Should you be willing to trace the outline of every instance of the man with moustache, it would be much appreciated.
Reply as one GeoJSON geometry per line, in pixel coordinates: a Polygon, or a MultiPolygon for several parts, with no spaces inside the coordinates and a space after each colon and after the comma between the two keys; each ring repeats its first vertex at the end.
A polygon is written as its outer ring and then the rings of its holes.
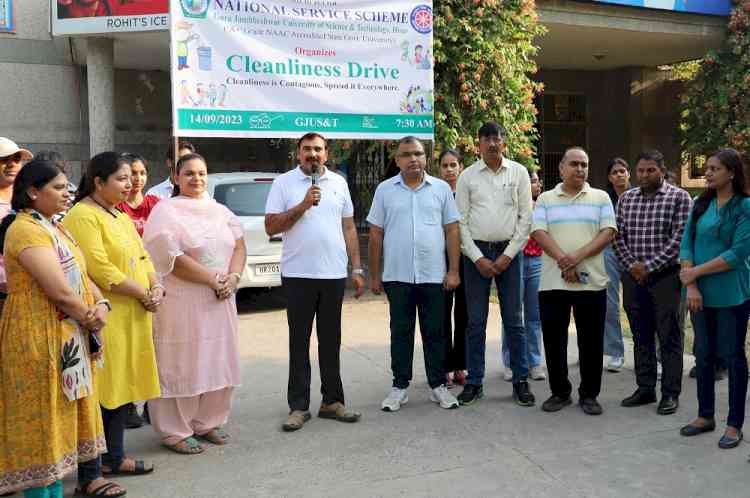
{"type": "Polygon", "coordinates": [[[353,218],[353,206],[346,180],[326,169],[327,151],[325,138],[317,133],[308,133],[299,139],[297,154],[300,166],[274,179],[266,204],[265,230],[269,236],[284,234],[281,264],[282,284],[288,300],[287,315],[289,330],[289,362],[288,401],[290,412],[282,427],[284,431],[297,431],[311,418],[309,410],[311,371],[309,351],[313,319],[317,324],[317,331],[322,401],[318,417],[356,423],[362,415],[346,408],[340,372],[341,312],[347,274],[347,252],[352,265],[352,281],[356,289],[356,298],[364,292],[364,272],[361,268],[357,233],[353,218]]]}
{"type": "Polygon", "coordinates": [[[634,407],[656,402],[657,363],[656,350],[656,336],[659,341],[662,366],[661,397],[656,413],[663,415],[673,414],[678,410],[683,368],[683,348],[682,329],[684,317],[680,307],[681,293],[679,251],[684,229],[692,204],[692,199],[687,192],[665,181],[667,171],[662,154],[657,150],[642,152],[637,158],[635,170],[639,186],[624,193],[620,198],[617,210],[617,223],[619,231],[614,242],[615,251],[624,270],[622,275],[624,308],[627,314],[633,336],[637,390],[620,404],[626,407],[634,407]]]}
{"type": "Polygon", "coordinates": [[[458,180],[456,201],[461,217],[460,226],[461,248],[465,257],[464,269],[468,319],[466,349],[468,373],[465,388],[458,398],[461,405],[471,405],[483,397],[483,384],[485,369],[486,332],[490,287],[493,279],[497,287],[503,326],[508,338],[512,376],[514,401],[521,406],[532,406],[536,402],[528,383],[529,368],[527,358],[527,342],[523,319],[523,248],[527,241],[530,229],[532,206],[530,180],[525,167],[504,157],[506,131],[495,122],[487,122],[479,130],[479,144],[481,159],[465,170],[458,180]]]}
{"type": "Polygon", "coordinates": [[[616,231],[614,210],[609,196],[605,191],[593,188],[587,183],[589,160],[585,151],[577,146],[566,150],[559,166],[562,181],[552,190],[541,194],[537,200],[533,216],[532,236],[543,250],[541,279],[539,291],[539,305],[548,375],[552,396],[543,403],[542,410],[549,412],[558,411],[571,403],[572,386],[568,377],[567,353],[569,321],[572,309],[576,325],[580,364],[579,406],[587,415],[600,415],[603,410],[597,399],[601,388],[604,330],[606,314],[608,277],[602,252],[611,241],[616,231]]]}
{"type": "Polygon", "coordinates": [[[445,290],[455,289],[460,283],[459,271],[460,251],[458,222],[459,216],[450,187],[446,182],[425,173],[426,155],[422,143],[412,135],[401,139],[395,157],[401,174],[378,184],[367,220],[370,225],[369,255],[371,291],[379,295],[384,289],[388,299],[390,312],[392,389],[381,405],[382,411],[395,412],[408,401],[407,389],[412,378],[412,368],[416,317],[418,313],[431,400],[445,409],[458,408],[458,402],[445,386],[446,338],[443,327],[445,311],[445,290]],[[383,254],[384,268],[380,275],[380,261],[383,254]],[[446,247],[449,261],[447,273],[445,259],[446,247]]]}

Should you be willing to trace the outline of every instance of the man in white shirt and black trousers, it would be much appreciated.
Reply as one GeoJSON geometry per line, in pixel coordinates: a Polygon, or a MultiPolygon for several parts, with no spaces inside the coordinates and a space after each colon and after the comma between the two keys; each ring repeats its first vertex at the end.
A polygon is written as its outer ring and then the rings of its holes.
{"type": "Polygon", "coordinates": [[[466,350],[468,374],[463,392],[457,398],[462,405],[471,405],[483,397],[483,383],[485,368],[486,333],[490,287],[494,279],[497,287],[503,326],[510,354],[510,367],[513,373],[513,400],[521,406],[534,406],[535,400],[528,383],[527,340],[523,316],[523,248],[527,242],[531,225],[532,205],[530,179],[525,167],[504,157],[506,131],[495,122],[487,122],[479,130],[479,144],[481,159],[465,170],[458,180],[456,201],[461,217],[460,225],[461,247],[464,257],[464,281],[468,313],[467,342],[466,350]]]}
{"type": "Polygon", "coordinates": [[[298,167],[276,178],[269,193],[266,206],[265,228],[269,237],[283,232],[283,246],[281,264],[282,284],[288,300],[287,315],[289,330],[289,365],[288,400],[290,412],[282,427],[286,432],[300,429],[309,419],[311,369],[309,351],[313,320],[316,318],[322,399],[318,417],[347,422],[357,422],[362,414],[346,409],[340,372],[341,312],[347,274],[347,252],[352,265],[352,279],[358,298],[363,293],[365,282],[360,262],[358,238],[353,218],[353,207],[347,183],[341,176],[332,173],[324,165],[327,160],[326,140],[321,134],[307,132],[298,142],[298,167]]]}

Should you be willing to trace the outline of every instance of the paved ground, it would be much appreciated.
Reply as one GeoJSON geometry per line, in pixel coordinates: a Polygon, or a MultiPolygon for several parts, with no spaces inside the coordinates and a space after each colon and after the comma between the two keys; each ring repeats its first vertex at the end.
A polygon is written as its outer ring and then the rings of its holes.
{"type": "MultiPolygon", "coordinates": [[[[300,431],[289,435],[279,430],[286,413],[287,334],[284,309],[270,307],[242,295],[241,300],[241,344],[243,386],[236,392],[234,411],[227,428],[234,442],[225,448],[213,447],[198,456],[176,455],[161,448],[150,426],[126,433],[129,453],[155,462],[158,471],[152,476],[120,479],[132,497],[152,498],[267,497],[371,497],[388,496],[443,497],[628,497],[750,497],[746,444],[735,450],[719,450],[716,445],[720,432],[688,439],[678,436],[678,428],[696,414],[695,382],[685,376],[681,410],[674,416],[657,416],[654,405],[632,409],[620,408],[619,401],[633,390],[632,363],[620,374],[605,374],[601,401],[606,411],[602,417],[585,416],[576,405],[555,414],[546,414],[538,408],[522,408],[511,403],[511,386],[500,378],[497,309],[493,309],[487,358],[486,398],[473,407],[446,411],[429,402],[420,349],[415,355],[415,381],[411,387],[409,404],[397,413],[382,413],[378,406],[390,387],[387,310],[385,300],[369,298],[361,302],[349,301],[344,305],[343,374],[349,405],[365,414],[360,424],[350,425],[315,418],[300,431]]],[[[532,383],[539,404],[550,394],[545,382],[532,383]]],[[[726,380],[720,384],[719,417],[726,415],[726,380]]],[[[313,409],[319,401],[317,373],[313,373],[313,409]]],[[[575,364],[576,350],[571,344],[570,364],[575,364]]],[[[71,493],[73,482],[66,482],[66,490],[71,493]]]]}

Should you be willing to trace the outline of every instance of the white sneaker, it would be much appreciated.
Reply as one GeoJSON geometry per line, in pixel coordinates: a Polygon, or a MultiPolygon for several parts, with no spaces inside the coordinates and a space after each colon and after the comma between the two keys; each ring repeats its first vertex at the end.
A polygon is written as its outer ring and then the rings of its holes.
{"type": "Polygon", "coordinates": [[[503,372],[503,379],[507,382],[511,382],[513,378],[513,373],[511,369],[506,367],[503,372]]]}
{"type": "Polygon", "coordinates": [[[615,373],[620,372],[624,365],[624,357],[611,357],[607,365],[607,371],[615,373]]]}
{"type": "Polygon", "coordinates": [[[537,381],[541,381],[547,378],[545,371],[541,365],[536,365],[538,366],[531,367],[529,374],[531,379],[537,381]]]}
{"type": "Polygon", "coordinates": [[[381,404],[381,410],[388,412],[394,412],[399,410],[402,405],[408,403],[408,395],[406,389],[401,389],[396,387],[392,387],[389,395],[385,398],[381,404]]]}
{"type": "Polygon", "coordinates": [[[438,387],[431,390],[430,397],[430,401],[440,404],[441,408],[448,409],[454,409],[459,407],[458,401],[448,390],[444,384],[438,387]]]}

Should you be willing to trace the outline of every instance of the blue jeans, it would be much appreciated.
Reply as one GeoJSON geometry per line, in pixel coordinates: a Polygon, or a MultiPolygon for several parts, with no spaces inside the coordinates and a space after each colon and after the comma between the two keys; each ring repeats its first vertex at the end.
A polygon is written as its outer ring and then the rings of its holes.
{"type": "Polygon", "coordinates": [[[625,352],[623,338],[623,334],[620,319],[620,290],[622,267],[614,251],[612,245],[608,245],[603,252],[605,263],[605,268],[609,279],[609,283],[607,289],[607,305],[605,326],[604,333],[604,354],[613,357],[619,358],[624,357],[625,352]]]}
{"type": "Polygon", "coordinates": [[[745,340],[750,309],[750,300],[741,305],[725,308],[704,307],[702,311],[690,313],[694,329],[694,352],[696,359],[696,381],[700,417],[710,419],[714,418],[715,408],[715,386],[714,377],[717,361],[722,359],[728,370],[729,384],[729,411],[726,424],[741,430],[745,416],[745,406],[748,383],[748,365],[745,353],[745,340]]]}
{"type": "MultiPolygon", "coordinates": [[[[513,384],[526,380],[528,376],[527,341],[523,320],[523,253],[518,253],[505,271],[494,277],[500,303],[501,318],[506,333],[510,355],[510,367],[513,373],[513,384]]],[[[479,272],[473,262],[464,258],[465,290],[467,303],[468,321],[466,343],[467,368],[468,372],[467,384],[482,386],[485,370],[486,332],[490,290],[492,278],[484,278],[479,272]]],[[[485,257],[493,261],[500,256],[507,246],[507,242],[490,243],[475,241],[477,246],[485,257]]]]}
{"type": "MultiPolygon", "coordinates": [[[[541,336],[542,332],[538,296],[542,266],[541,256],[524,256],[523,271],[524,293],[523,305],[525,330],[527,335],[527,360],[530,368],[538,366],[542,364],[541,345],[541,336]]],[[[508,347],[507,335],[503,329],[502,338],[502,349],[503,363],[506,367],[510,365],[510,355],[508,347]]]]}

